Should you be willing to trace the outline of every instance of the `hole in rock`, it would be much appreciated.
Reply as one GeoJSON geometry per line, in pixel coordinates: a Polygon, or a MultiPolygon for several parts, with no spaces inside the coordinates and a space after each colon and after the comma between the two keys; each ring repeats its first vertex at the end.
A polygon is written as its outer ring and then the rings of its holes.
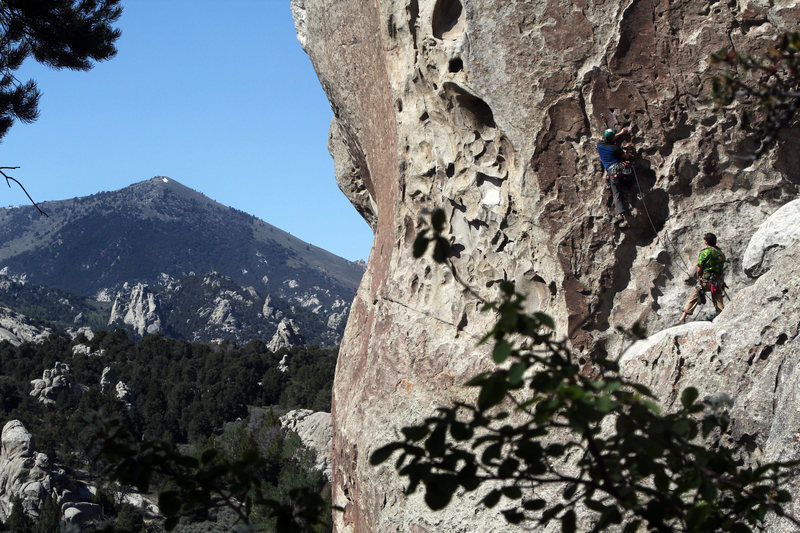
{"type": "Polygon", "coordinates": [[[446,170],[446,174],[448,178],[449,178],[453,177],[455,172],[455,168],[453,163],[451,163],[447,165],[446,170]]]}
{"type": "Polygon", "coordinates": [[[433,10],[432,27],[434,37],[438,39],[455,39],[463,30],[463,6],[459,0],[438,0],[433,10]]]}
{"type": "Polygon", "coordinates": [[[770,346],[766,346],[762,351],[759,357],[759,360],[767,360],[769,356],[772,352],[774,347],[770,346]]]}
{"type": "Polygon", "coordinates": [[[480,123],[493,128],[496,127],[492,111],[488,104],[479,98],[468,94],[462,94],[457,96],[457,101],[477,119],[480,123]]]}
{"type": "Polygon", "coordinates": [[[419,118],[420,121],[423,122],[427,121],[429,119],[429,115],[427,112],[423,112],[421,116],[419,118]]]}
{"type": "Polygon", "coordinates": [[[462,114],[467,123],[465,125],[470,126],[480,135],[481,130],[486,127],[496,128],[496,124],[494,120],[492,108],[485,101],[467,92],[455,83],[447,82],[443,86],[446,95],[452,103],[456,105],[464,112],[462,114]]]}
{"type": "Polygon", "coordinates": [[[454,73],[462,71],[464,66],[463,61],[459,58],[454,58],[449,61],[448,68],[449,72],[454,73]]]}
{"type": "Polygon", "coordinates": [[[487,182],[494,186],[498,188],[502,186],[503,180],[500,178],[495,177],[486,175],[482,173],[477,173],[476,179],[478,187],[483,186],[487,182]]]}

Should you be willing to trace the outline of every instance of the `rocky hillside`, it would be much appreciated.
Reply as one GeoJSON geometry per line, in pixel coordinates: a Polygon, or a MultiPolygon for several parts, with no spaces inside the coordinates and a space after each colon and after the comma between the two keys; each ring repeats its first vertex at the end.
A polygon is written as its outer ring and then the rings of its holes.
{"type": "Polygon", "coordinates": [[[254,337],[270,342],[280,330],[295,341],[335,344],[340,339],[349,306],[364,268],[306,243],[277,228],[244,213],[219,204],[169,178],[159,177],[116,191],[41,205],[51,216],[43,218],[31,207],[0,209],[0,270],[5,276],[0,302],[14,309],[61,325],[122,326],[139,335],[159,331],[191,340],[209,341],[220,337],[245,342],[254,337]]]}
{"type": "MultiPolygon", "coordinates": [[[[713,73],[706,59],[724,45],[745,52],[765,48],[780,32],[795,28],[800,12],[796,2],[736,1],[509,2],[505,0],[397,0],[329,3],[318,0],[292,0],[298,37],[311,59],[334,110],[329,143],[340,187],[375,230],[375,244],[344,335],[334,388],[333,483],[338,531],[505,531],[506,524],[492,513],[475,512],[475,502],[467,499],[439,514],[428,511],[419,494],[407,498],[392,467],[375,469],[366,461],[373,449],[395,437],[398,427],[420,419],[436,404],[467,396],[461,385],[487,362],[475,344],[492,320],[444,267],[412,258],[412,244],[425,211],[442,207],[458,247],[452,260],[461,277],[484,297],[494,298],[497,280],[513,280],[528,296],[529,308],[550,313],[589,369],[594,354],[622,352],[624,339],[616,330],[640,322],[653,334],[675,325],[690,286],[685,283],[707,231],[715,232],[729,261],[727,280],[734,303],[717,319],[727,332],[703,326],[712,335],[742,343],[727,353],[729,358],[754,355],[753,368],[765,352],[771,368],[797,336],[796,326],[762,337],[776,315],[762,310],[761,294],[743,267],[745,251],[758,226],[800,191],[800,133],[797,128],[781,131],[778,144],[755,164],[745,162],[735,148],[742,135],[735,113],[716,113],[707,98],[713,73]],[[617,229],[595,146],[604,127],[601,114],[614,126],[627,126],[639,153],[633,190],[640,194],[631,229],[617,229]]],[[[709,364],[685,365],[700,349],[690,335],[676,359],[661,361],[664,387],[677,387],[668,375],[692,384],[715,372],[705,391],[734,383],[742,374],[709,364]]],[[[758,445],[793,439],[792,419],[767,408],[756,422],[741,422],[758,445]]],[[[774,403],[783,387],[765,376],[734,385],[758,389],[747,394],[774,403]]],[[[651,382],[662,346],[640,353],[641,380],[651,382]]],[[[774,312],[790,313],[800,301],[788,286],[776,306],[774,312]]],[[[792,258],[781,276],[797,276],[792,258]]],[[[770,374],[782,384],[789,366],[770,374]]]]}

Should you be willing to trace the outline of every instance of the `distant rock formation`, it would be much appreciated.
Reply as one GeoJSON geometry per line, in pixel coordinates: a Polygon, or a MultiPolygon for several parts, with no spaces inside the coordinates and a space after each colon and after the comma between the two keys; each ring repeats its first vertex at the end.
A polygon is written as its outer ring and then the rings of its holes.
{"type": "Polygon", "coordinates": [[[114,301],[108,323],[109,325],[122,324],[129,326],[140,336],[158,332],[162,330],[162,322],[161,313],[155,296],[146,284],[138,283],[131,287],[126,283],[116,297],[114,301]]]}
{"type": "Polygon", "coordinates": [[[229,277],[210,271],[202,276],[190,275],[183,279],[162,278],[162,285],[152,286],[138,284],[131,287],[126,284],[117,294],[111,312],[108,324],[113,327],[123,327],[140,336],[157,333],[199,342],[214,342],[225,339],[244,344],[255,338],[279,348],[293,344],[313,343],[323,345],[332,345],[339,342],[349,310],[349,302],[337,297],[335,291],[315,285],[309,288],[298,287],[296,281],[290,280],[272,294],[261,295],[253,286],[239,287],[229,277]]]}
{"type": "Polygon", "coordinates": [[[283,318],[279,323],[275,332],[271,340],[267,343],[267,347],[270,351],[275,352],[279,351],[280,349],[303,344],[303,338],[295,322],[289,318],[283,318]]]}
{"type": "Polygon", "coordinates": [[[103,370],[100,381],[101,391],[105,392],[108,390],[113,388],[117,399],[129,410],[133,407],[134,401],[133,393],[125,383],[119,380],[116,374],[111,367],[105,367],[103,370]]]}
{"type": "Polygon", "coordinates": [[[41,379],[36,379],[31,381],[32,389],[29,396],[37,398],[40,402],[51,405],[56,403],[58,395],[65,391],[70,394],[79,395],[87,388],[77,383],[71,373],[71,369],[69,364],[60,362],[56,362],[53,369],[45,369],[41,379]]]}
{"type": "MultiPolygon", "coordinates": [[[[472,399],[462,384],[490,364],[485,347],[475,347],[494,319],[448,270],[428,257],[414,261],[411,249],[428,211],[441,207],[456,246],[451,259],[461,279],[487,300],[497,298],[499,282],[510,279],[527,296],[526,309],[551,314],[588,371],[596,354],[620,354],[627,340],[617,331],[638,322],[654,333],[674,325],[687,294],[684,278],[691,274],[706,231],[713,231],[729,260],[726,280],[734,297],[755,282],[743,270],[741,257],[761,222],[800,193],[800,134],[796,128],[782,130],[778,144],[756,164],[746,163],[739,148],[746,139],[735,113],[716,113],[707,102],[713,69],[705,59],[725,45],[743,52],[763,50],[781,31],[796,30],[800,9],[796,2],[672,2],[665,0],[590,2],[479,0],[369,0],[359,1],[291,0],[299,40],[308,53],[334,110],[329,140],[337,182],[375,232],[374,246],[342,340],[333,393],[333,503],[345,509],[334,515],[336,532],[507,531],[507,526],[496,511],[478,509],[475,494],[465,495],[443,512],[430,513],[418,493],[406,496],[404,482],[389,464],[376,469],[367,461],[373,450],[396,437],[399,427],[422,420],[438,404],[472,399]],[[627,128],[640,154],[628,191],[634,206],[631,229],[617,229],[596,146],[606,125],[627,128]]],[[[761,353],[793,339],[795,334],[760,341],[754,336],[770,317],[734,304],[721,315],[748,330],[746,351],[757,365],[761,353]]],[[[776,391],[764,381],[758,394],[771,401],[776,391]]],[[[782,305],[795,308],[800,300],[781,296],[782,305]]],[[[687,372],[685,367],[662,369],[666,375],[687,372]]],[[[681,350],[687,362],[694,345],[681,350]]]]}
{"type": "MultiPolygon", "coordinates": [[[[19,313],[14,312],[4,306],[0,306],[0,341],[5,340],[16,346],[24,342],[40,342],[53,332],[47,328],[38,327],[31,324],[31,320],[27,317],[19,313]]],[[[0,279],[0,290],[3,290],[3,283],[0,279]]]]}
{"type": "Polygon", "coordinates": [[[63,470],[51,464],[50,460],[46,454],[35,452],[33,437],[19,420],[10,420],[3,428],[0,438],[2,445],[0,449],[0,521],[5,522],[12,511],[14,500],[20,499],[24,513],[34,520],[38,517],[42,505],[47,498],[54,498],[61,506],[62,516],[67,523],[79,526],[102,518],[102,507],[91,502],[94,489],[82,483],[74,483],[65,477],[63,470]]]}
{"type": "Polygon", "coordinates": [[[47,496],[56,497],[48,455],[34,452],[33,437],[19,420],[12,420],[4,425],[0,439],[2,446],[0,453],[0,521],[5,522],[11,513],[14,501],[17,497],[21,500],[23,511],[29,516],[37,518],[41,504],[47,496]]]}
{"type": "Polygon", "coordinates": [[[326,412],[316,412],[306,409],[291,410],[279,418],[282,428],[297,433],[304,445],[313,450],[316,455],[315,468],[323,472],[327,479],[331,479],[331,455],[332,435],[331,414],[326,412]]]}

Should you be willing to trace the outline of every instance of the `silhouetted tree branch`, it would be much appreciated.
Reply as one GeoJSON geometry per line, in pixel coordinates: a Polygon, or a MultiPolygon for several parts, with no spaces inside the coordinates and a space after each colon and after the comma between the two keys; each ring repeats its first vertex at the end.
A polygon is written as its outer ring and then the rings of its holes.
{"type": "Polygon", "coordinates": [[[18,167],[0,167],[0,174],[6,179],[8,187],[11,188],[10,181],[15,181],[23,191],[37,210],[44,216],[49,217],[49,215],[39,207],[39,205],[35,202],[22,184],[16,179],[10,176],[3,171],[6,170],[11,170],[21,168],[17,166],[18,167]]]}
{"type": "Polygon", "coordinates": [[[724,108],[736,102],[741,103],[741,117],[740,124],[743,128],[756,134],[758,145],[743,157],[753,162],[774,145],[781,130],[797,124],[800,105],[800,31],[786,33],[758,56],[748,55],[723,47],[708,59],[713,64],[725,65],[721,74],[714,77],[711,96],[719,107],[724,108]]]}

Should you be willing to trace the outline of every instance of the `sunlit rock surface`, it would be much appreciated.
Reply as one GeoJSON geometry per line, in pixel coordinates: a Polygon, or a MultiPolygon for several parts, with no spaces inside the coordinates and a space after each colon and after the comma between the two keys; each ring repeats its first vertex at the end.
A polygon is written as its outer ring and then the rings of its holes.
{"type": "Polygon", "coordinates": [[[313,451],[315,455],[315,468],[323,472],[327,479],[331,479],[331,448],[332,438],[331,415],[326,412],[316,412],[306,409],[291,410],[280,418],[282,428],[297,433],[304,445],[313,451]]]}
{"type": "MultiPolygon", "coordinates": [[[[469,396],[461,384],[487,364],[485,354],[474,345],[493,320],[447,270],[428,259],[413,260],[411,247],[425,211],[443,207],[457,246],[452,260],[460,276],[486,299],[496,297],[498,281],[513,280],[528,296],[529,309],[549,312],[587,365],[597,353],[620,354],[626,342],[616,329],[639,321],[652,333],[674,326],[691,285],[686,285],[707,231],[715,232],[729,260],[727,282],[734,299],[754,282],[741,268],[745,249],[762,221],[796,196],[800,179],[800,133],[785,130],[777,147],[750,167],[733,148],[742,137],[734,114],[716,114],[708,100],[712,71],[705,59],[724,45],[744,51],[765,47],[778,32],[796,27],[800,9],[795,2],[668,2],[664,0],[585,2],[482,0],[292,0],[298,36],[313,63],[335,113],[328,144],[336,160],[336,181],[376,233],[367,271],[353,305],[340,352],[333,397],[333,499],[345,511],[334,514],[337,531],[428,532],[508,530],[495,511],[476,510],[476,498],[468,495],[438,514],[427,509],[419,494],[407,497],[391,464],[374,469],[367,459],[377,447],[398,436],[398,427],[421,420],[439,404],[469,396]],[[601,114],[614,126],[628,126],[640,156],[631,188],[643,197],[635,205],[633,228],[622,231],[613,226],[613,211],[594,146],[605,126],[601,114]]],[[[757,354],[783,337],[758,337],[771,318],[735,300],[718,320],[738,321],[727,337],[737,337],[757,354]]],[[[713,315],[706,307],[682,331],[704,330],[713,315]]],[[[776,386],[754,381],[753,387],[767,387],[751,394],[772,402],[776,386]]],[[[781,297],[780,306],[797,306],[797,298],[781,297]]],[[[659,344],[641,357],[657,357],[659,344]]]]}
{"type": "MultiPolygon", "coordinates": [[[[29,318],[0,305],[0,341],[5,340],[16,346],[24,342],[39,342],[45,339],[52,331],[47,328],[39,327],[32,324],[29,318]]],[[[3,290],[2,282],[0,282],[0,290],[3,290]]]]}

